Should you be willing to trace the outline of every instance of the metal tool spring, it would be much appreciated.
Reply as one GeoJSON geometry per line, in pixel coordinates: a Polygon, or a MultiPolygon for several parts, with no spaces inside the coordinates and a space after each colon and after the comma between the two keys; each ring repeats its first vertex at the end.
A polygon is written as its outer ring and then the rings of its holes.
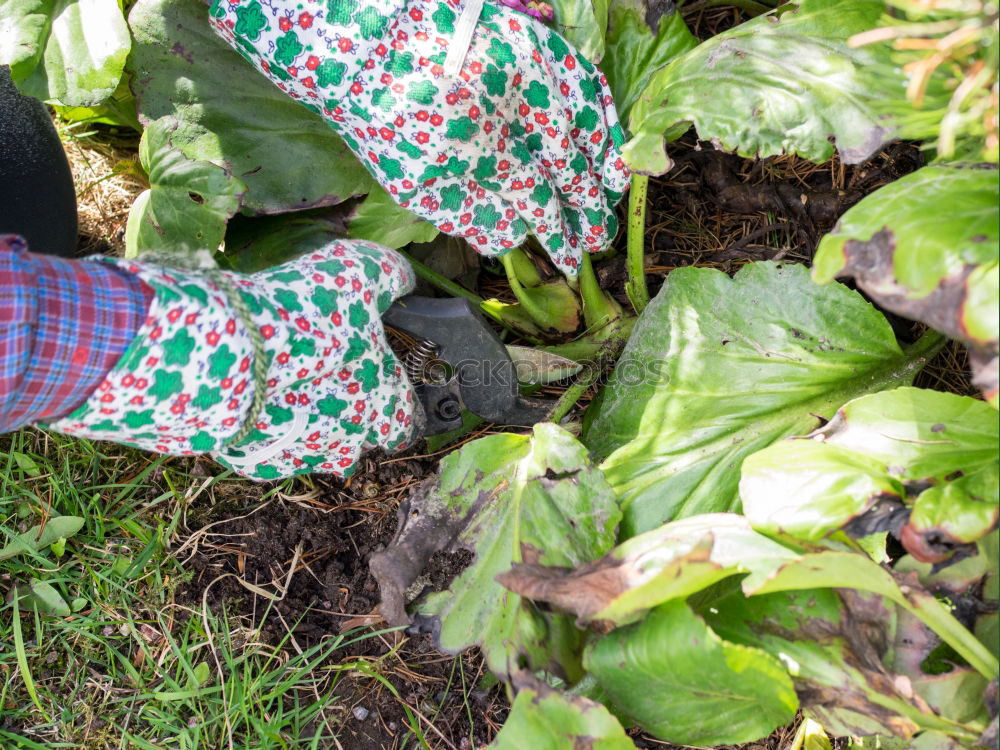
{"type": "Polygon", "coordinates": [[[406,353],[403,363],[404,369],[412,384],[426,383],[426,365],[435,359],[439,348],[432,342],[425,340],[417,340],[417,345],[406,353]]]}

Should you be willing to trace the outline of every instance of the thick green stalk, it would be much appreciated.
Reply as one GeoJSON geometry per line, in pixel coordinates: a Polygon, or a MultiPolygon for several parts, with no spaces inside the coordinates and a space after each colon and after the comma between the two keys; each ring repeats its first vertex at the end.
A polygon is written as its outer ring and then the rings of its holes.
{"type": "Polygon", "coordinates": [[[435,271],[425,264],[417,260],[402,250],[396,250],[406,258],[413,268],[417,276],[450,296],[464,298],[473,304],[475,308],[501,325],[506,329],[514,333],[519,333],[511,328],[496,311],[486,304],[482,298],[439,273],[435,271]]]}
{"type": "Polygon", "coordinates": [[[645,277],[644,252],[645,217],[648,188],[648,176],[633,172],[629,197],[627,236],[627,263],[628,279],[626,283],[626,293],[636,313],[640,315],[650,301],[645,277]]]}
{"type": "Polygon", "coordinates": [[[505,254],[505,258],[511,260],[518,280],[524,287],[535,287],[541,284],[543,280],[536,267],[533,261],[522,247],[518,247],[505,254]]]}
{"type": "Polygon", "coordinates": [[[593,331],[602,327],[622,316],[621,306],[599,287],[590,256],[584,251],[578,277],[579,285],[579,292],[583,302],[584,319],[588,331],[593,331]]]}
{"type": "Polygon", "coordinates": [[[530,317],[534,321],[544,328],[549,328],[548,317],[544,309],[537,305],[530,295],[526,293],[525,289],[518,278],[515,262],[510,253],[500,256],[511,288],[522,308],[530,317]]]}
{"type": "Polygon", "coordinates": [[[629,337],[637,319],[633,317],[623,317],[591,334],[586,334],[578,339],[566,343],[539,347],[544,351],[559,355],[581,363],[613,361],[619,356],[629,337]]]}

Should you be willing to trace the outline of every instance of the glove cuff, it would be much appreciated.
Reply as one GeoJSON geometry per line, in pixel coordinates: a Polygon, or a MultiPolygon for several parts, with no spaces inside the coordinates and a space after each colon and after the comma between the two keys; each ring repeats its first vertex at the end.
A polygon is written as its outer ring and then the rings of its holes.
{"type": "MultiPolygon", "coordinates": [[[[254,397],[253,367],[254,355],[251,337],[228,301],[226,292],[204,274],[129,261],[107,260],[137,276],[153,290],[154,296],[147,316],[121,358],[81,408],[48,426],[63,433],[98,440],[111,440],[144,449],[177,455],[190,455],[219,449],[240,430],[254,397]]],[[[284,327],[261,326],[264,336],[288,337],[284,327]]],[[[228,275],[238,289],[254,288],[252,280],[228,275]]],[[[262,302],[247,291],[240,291],[252,307],[260,309],[262,302]]]]}

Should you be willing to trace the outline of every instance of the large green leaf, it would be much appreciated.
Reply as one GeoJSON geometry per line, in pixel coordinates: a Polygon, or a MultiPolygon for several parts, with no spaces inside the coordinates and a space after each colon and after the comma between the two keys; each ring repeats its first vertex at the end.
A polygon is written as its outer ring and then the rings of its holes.
{"type": "Polygon", "coordinates": [[[640,173],[661,174],[671,165],[664,149],[663,134],[680,135],[678,123],[694,123],[700,137],[746,156],[763,157],[791,152],[816,162],[827,160],[836,149],[844,163],[861,163],[874,153],[892,134],[879,120],[872,103],[888,88],[903,88],[899,76],[872,73],[872,65],[888,55],[888,48],[877,45],[850,50],[845,41],[854,34],[872,28],[884,9],[882,0],[801,0],[711,38],[653,75],[632,109],[629,127],[635,137],[623,148],[627,162],[640,173]]]}
{"type": "Polygon", "coordinates": [[[604,553],[613,545],[620,514],[613,492],[584,449],[570,434],[551,423],[540,423],[530,436],[502,434],[471,442],[442,461],[440,479],[420,496],[396,542],[385,552],[373,557],[371,565],[382,590],[382,613],[392,622],[402,620],[402,599],[434,549],[464,548],[473,552],[474,560],[447,588],[417,603],[418,620],[434,632],[442,650],[454,653],[474,645],[481,645],[489,668],[499,676],[509,675],[523,660],[533,668],[552,667],[574,679],[579,678],[578,650],[582,636],[567,616],[546,614],[502,587],[494,578],[517,562],[526,561],[573,568],[604,553]]]}
{"type": "Polygon", "coordinates": [[[355,210],[348,226],[350,237],[368,240],[392,248],[400,248],[412,242],[429,242],[440,232],[436,227],[400,206],[380,185],[373,185],[371,191],[355,210]]]}
{"type": "Polygon", "coordinates": [[[608,22],[608,8],[609,0],[551,0],[555,15],[553,26],[564,37],[585,57],[594,64],[600,63],[604,55],[605,47],[605,32],[608,22]]]}
{"type": "Polygon", "coordinates": [[[623,123],[627,123],[633,104],[647,85],[652,74],[678,56],[696,47],[699,42],[688,29],[681,15],[671,3],[664,3],[659,0],[611,0],[606,37],[606,50],[601,66],[613,94],[617,111],[623,123]]]}
{"type": "Polygon", "coordinates": [[[0,7],[0,65],[11,66],[11,76],[16,82],[31,73],[39,62],[44,51],[44,42],[50,23],[51,0],[6,0],[0,7]]]}
{"type": "Polygon", "coordinates": [[[243,209],[255,213],[278,213],[334,204],[371,190],[373,179],[321,117],[289,98],[225,43],[209,27],[206,6],[197,0],[139,0],[128,18],[136,40],[129,64],[141,120],[145,123],[170,115],[179,123],[172,140],[190,159],[210,162],[223,167],[248,185],[243,209]]]}
{"type": "Polygon", "coordinates": [[[743,590],[749,595],[813,588],[848,588],[871,592],[884,597],[919,619],[964,658],[974,668],[988,679],[995,679],[1000,673],[1000,662],[952,614],[950,610],[914,580],[897,581],[890,572],[864,554],[836,551],[826,551],[802,555],[799,559],[775,567],[769,576],[743,581],[743,590]]]}
{"type": "Polygon", "coordinates": [[[977,382],[995,407],[998,403],[997,354],[1000,335],[1000,260],[1000,181],[997,170],[930,165],[870,194],[841,217],[833,231],[821,239],[813,270],[814,279],[823,284],[838,276],[853,276],[862,289],[884,307],[906,317],[919,320],[969,346],[977,382]]]}
{"type": "Polygon", "coordinates": [[[601,704],[580,696],[557,692],[543,683],[518,675],[519,689],[503,727],[488,747],[497,750],[563,750],[567,748],[586,748],[590,750],[634,750],[635,746],[615,717],[601,704]]]}
{"type": "Polygon", "coordinates": [[[797,559],[797,554],[751,529],[748,520],[735,514],[706,514],[676,521],[629,539],[602,557],[573,570],[555,569],[532,563],[518,563],[508,572],[496,577],[503,585],[522,596],[549,604],[575,615],[579,624],[598,622],[601,628],[615,627],[634,622],[661,603],[687,597],[726,577],[742,573],[753,573],[746,581],[753,583],[759,574],[767,575],[782,563],[797,559]]]}
{"type": "Polygon", "coordinates": [[[716,635],[683,601],[674,601],[654,609],[643,621],[615,631],[587,647],[584,667],[595,675],[599,683],[619,711],[661,739],[684,745],[709,746],[754,741],[793,719],[799,703],[788,672],[776,658],[758,648],[727,642],[716,635]]]}
{"type": "Polygon", "coordinates": [[[807,439],[783,440],[748,457],[743,463],[740,493],[746,515],[757,529],[770,533],[784,532],[812,542],[840,529],[889,495],[899,503],[914,504],[908,525],[914,532],[944,534],[950,542],[970,543],[984,535],[995,525],[998,515],[997,459],[1000,454],[1000,432],[995,411],[984,403],[968,397],[908,387],[862,397],[844,405],[830,422],[807,439]]]}
{"type": "Polygon", "coordinates": [[[138,197],[130,210],[126,234],[126,252],[131,257],[146,251],[170,251],[192,253],[202,250],[215,251],[222,241],[228,219],[237,211],[246,186],[222,168],[207,161],[190,159],[173,142],[177,124],[168,116],[155,122],[144,131],[139,150],[140,160],[149,176],[150,189],[138,197]]]}
{"type": "Polygon", "coordinates": [[[931,714],[906,678],[900,678],[885,667],[881,658],[888,654],[895,635],[894,608],[885,605],[879,597],[848,595],[842,600],[832,589],[816,588],[746,598],[738,589],[720,598],[714,598],[699,607],[698,612],[719,636],[733,642],[755,646],[780,659],[790,672],[805,712],[817,718],[831,734],[884,734],[910,738],[921,729],[938,729],[956,733],[970,741],[976,733],[953,720],[931,714]]]}
{"type": "Polygon", "coordinates": [[[842,286],[816,287],[803,266],[759,263],[746,266],[733,278],[712,269],[684,268],[673,272],[640,318],[609,382],[588,411],[584,441],[603,462],[602,469],[623,501],[625,538],[683,516],[738,508],[739,467],[745,457],[781,438],[809,433],[846,401],[863,394],[908,383],[936,345],[926,338],[903,353],[884,317],[856,293],[842,286]]]}
{"type": "Polygon", "coordinates": [[[99,104],[113,94],[120,81],[131,44],[131,37],[117,0],[4,0],[0,5],[0,65],[10,65],[12,78],[23,94],[69,106],[90,106],[99,104]]]}
{"type": "Polygon", "coordinates": [[[284,215],[253,217],[235,216],[226,227],[225,252],[219,262],[238,272],[250,274],[273,267],[305,253],[319,250],[333,242],[343,238],[345,234],[345,218],[349,210],[339,206],[320,210],[284,215]]]}

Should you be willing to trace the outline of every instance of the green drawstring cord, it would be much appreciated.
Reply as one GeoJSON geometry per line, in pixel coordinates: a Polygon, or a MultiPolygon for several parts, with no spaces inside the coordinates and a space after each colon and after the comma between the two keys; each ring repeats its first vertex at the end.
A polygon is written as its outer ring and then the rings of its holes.
{"type": "Polygon", "coordinates": [[[141,255],[137,260],[169,268],[203,273],[208,279],[221,289],[234,309],[239,320],[247,331],[251,341],[254,359],[252,368],[254,395],[250,408],[239,430],[224,441],[219,447],[235,447],[248,437],[255,427],[266,401],[268,367],[263,334],[254,320],[250,309],[237,285],[218,267],[210,253],[204,252],[191,255],[176,253],[148,252],[141,255]]]}

